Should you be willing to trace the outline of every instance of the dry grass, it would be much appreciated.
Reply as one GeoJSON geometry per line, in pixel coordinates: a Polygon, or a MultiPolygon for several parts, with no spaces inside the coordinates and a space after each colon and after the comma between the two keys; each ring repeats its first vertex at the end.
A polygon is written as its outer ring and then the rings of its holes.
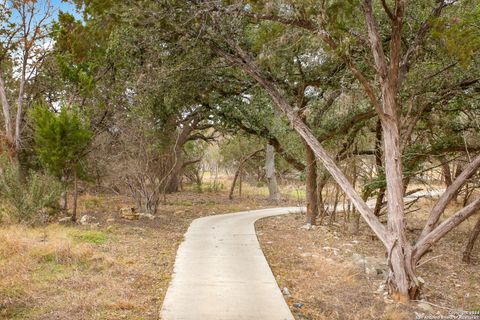
{"type": "Polygon", "coordinates": [[[192,220],[200,216],[266,207],[273,205],[257,197],[246,197],[229,201],[225,192],[209,193],[182,192],[168,197],[166,204],[162,205],[155,220],[125,221],[118,216],[118,208],[132,203],[128,199],[120,197],[85,195],[80,199],[80,213],[95,216],[98,226],[93,228],[88,226],[69,226],[53,224],[44,228],[35,228],[13,225],[0,229],[0,319],[16,319],[43,320],[62,319],[77,320],[158,319],[158,313],[171,277],[177,247],[192,220]]]}
{"type": "MultiPolygon", "coordinates": [[[[289,288],[291,295],[287,300],[296,319],[363,319],[415,319],[414,312],[423,312],[415,304],[407,305],[398,304],[385,297],[383,292],[376,291],[383,282],[383,277],[368,276],[363,269],[353,263],[352,254],[357,253],[365,256],[383,259],[385,255],[382,245],[363,224],[359,235],[352,236],[343,223],[335,223],[330,226],[321,226],[309,231],[299,228],[303,225],[304,217],[300,214],[265,219],[257,222],[257,231],[264,251],[280,286],[289,288]],[[294,307],[292,303],[303,303],[302,308],[294,307]]],[[[478,288],[480,281],[480,270],[478,250],[474,254],[472,266],[461,262],[462,252],[469,233],[476,219],[472,218],[443,239],[425,259],[442,255],[420,267],[417,272],[426,282],[424,289],[424,299],[438,305],[459,310],[478,310],[480,306],[480,292],[478,288]]],[[[425,218],[426,208],[431,207],[432,201],[423,199],[419,204],[420,210],[408,217],[408,225],[413,229],[408,236],[412,239],[420,232],[419,227],[425,218]]],[[[448,309],[433,307],[434,313],[448,314],[448,309]]],[[[451,214],[455,207],[448,208],[447,215],[451,214]]]]}

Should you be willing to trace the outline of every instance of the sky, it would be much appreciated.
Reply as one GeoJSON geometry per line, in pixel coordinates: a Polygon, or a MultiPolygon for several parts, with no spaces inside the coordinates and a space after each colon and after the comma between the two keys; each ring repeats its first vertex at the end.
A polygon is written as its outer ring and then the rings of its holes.
{"type": "MultiPolygon", "coordinates": [[[[51,0],[51,3],[57,13],[59,11],[67,12],[73,15],[78,19],[82,19],[81,13],[78,12],[75,5],[70,3],[65,2],[61,0],[51,0]]],[[[57,14],[55,14],[54,18],[56,18],[57,14]]]]}

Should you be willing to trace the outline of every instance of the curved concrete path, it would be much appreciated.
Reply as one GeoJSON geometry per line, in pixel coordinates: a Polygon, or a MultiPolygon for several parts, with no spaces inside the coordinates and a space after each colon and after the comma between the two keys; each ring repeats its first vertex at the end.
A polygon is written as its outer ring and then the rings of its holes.
{"type": "Polygon", "coordinates": [[[185,239],[178,249],[174,270],[174,274],[165,298],[160,315],[163,320],[294,320],[261,249],[255,233],[254,222],[259,219],[270,216],[285,214],[300,210],[300,208],[292,207],[258,210],[211,216],[197,219],[193,221],[186,234],[185,239]]]}

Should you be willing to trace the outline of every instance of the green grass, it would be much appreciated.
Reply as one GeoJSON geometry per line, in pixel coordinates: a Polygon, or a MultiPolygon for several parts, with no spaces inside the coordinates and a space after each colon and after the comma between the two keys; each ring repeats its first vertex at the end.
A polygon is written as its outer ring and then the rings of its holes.
{"type": "Polygon", "coordinates": [[[108,239],[108,235],[105,233],[101,231],[92,231],[88,230],[84,231],[79,230],[75,230],[75,231],[71,233],[72,237],[76,240],[82,242],[84,242],[99,245],[104,244],[108,239]]]}

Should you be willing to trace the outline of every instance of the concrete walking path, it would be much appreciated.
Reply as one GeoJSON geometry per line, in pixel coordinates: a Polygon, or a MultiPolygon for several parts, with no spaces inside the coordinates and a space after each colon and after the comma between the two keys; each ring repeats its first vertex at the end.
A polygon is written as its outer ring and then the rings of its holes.
{"type": "MultiPolygon", "coordinates": [[[[211,216],[194,220],[186,233],[184,242],[179,247],[176,259],[173,278],[166,295],[160,315],[162,320],[294,320],[261,249],[255,233],[254,222],[261,218],[295,212],[299,212],[300,207],[266,209],[211,216]]],[[[408,196],[403,200],[407,203],[424,196],[437,197],[445,190],[434,190],[420,191],[408,196]]],[[[375,198],[366,202],[370,208],[375,206],[375,198]]]]}
{"type": "Polygon", "coordinates": [[[294,319],[286,303],[261,249],[255,231],[254,222],[261,218],[294,212],[298,212],[301,208],[293,207],[256,210],[204,217],[194,220],[186,233],[184,242],[179,247],[176,259],[173,278],[166,295],[160,315],[162,320],[290,320],[294,319]]]}

